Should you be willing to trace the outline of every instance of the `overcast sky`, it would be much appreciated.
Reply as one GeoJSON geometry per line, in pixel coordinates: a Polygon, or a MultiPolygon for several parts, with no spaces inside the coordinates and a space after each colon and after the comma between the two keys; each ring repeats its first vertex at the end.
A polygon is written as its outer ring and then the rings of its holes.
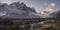
{"type": "Polygon", "coordinates": [[[10,4],[10,3],[18,1],[23,2],[24,2],[27,6],[34,7],[38,13],[41,11],[46,10],[50,10],[48,11],[52,10],[56,10],[60,9],[60,0],[0,0],[0,3],[6,3],[10,4]]]}

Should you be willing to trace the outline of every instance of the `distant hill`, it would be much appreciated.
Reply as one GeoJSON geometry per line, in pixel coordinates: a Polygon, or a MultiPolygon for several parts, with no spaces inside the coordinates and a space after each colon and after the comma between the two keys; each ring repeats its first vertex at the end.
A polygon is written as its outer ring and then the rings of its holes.
{"type": "Polygon", "coordinates": [[[60,10],[55,11],[54,13],[50,14],[56,17],[56,18],[60,18],[60,10]]]}

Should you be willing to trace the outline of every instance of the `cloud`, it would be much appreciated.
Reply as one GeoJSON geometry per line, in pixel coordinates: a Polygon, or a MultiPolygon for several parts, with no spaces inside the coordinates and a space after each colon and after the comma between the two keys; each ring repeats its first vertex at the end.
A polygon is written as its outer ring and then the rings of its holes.
{"type": "Polygon", "coordinates": [[[50,8],[47,10],[51,11],[54,9],[50,8]]]}
{"type": "Polygon", "coordinates": [[[42,10],[41,13],[43,16],[45,14],[42,10]]]}
{"type": "Polygon", "coordinates": [[[51,3],[46,6],[48,6],[45,10],[48,12],[53,13],[54,12],[55,4],[56,3],[52,2],[51,3]]]}
{"type": "Polygon", "coordinates": [[[0,3],[5,3],[9,4],[13,2],[20,1],[18,0],[0,0],[0,3]]]}
{"type": "Polygon", "coordinates": [[[0,3],[6,3],[10,4],[11,2],[11,0],[0,0],[0,3]]]}
{"type": "Polygon", "coordinates": [[[55,3],[53,1],[50,5],[51,7],[55,7],[55,3]]]}

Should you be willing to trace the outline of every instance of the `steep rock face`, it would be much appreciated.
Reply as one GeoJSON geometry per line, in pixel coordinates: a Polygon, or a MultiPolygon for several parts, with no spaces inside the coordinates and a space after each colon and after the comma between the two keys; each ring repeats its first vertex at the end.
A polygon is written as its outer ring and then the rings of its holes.
{"type": "Polygon", "coordinates": [[[6,15],[5,8],[5,6],[8,4],[3,3],[5,4],[1,4],[0,2],[0,16],[2,16],[6,15]]]}
{"type": "Polygon", "coordinates": [[[24,3],[15,2],[9,5],[4,3],[5,4],[0,4],[0,16],[7,17],[15,17],[28,18],[39,18],[39,16],[34,14],[39,14],[37,13],[36,12],[34,8],[27,7],[24,3]]]}
{"type": "Polygon", "coordinates": [[[36,13],[35,9],[33,8],[27,7],[25,3],[24,5],[23,1],[22,3],[16,2],[13,3],[9,5],[12,6],[20,10],[23,10],[29,13],[29,10],[31,12],[35,12],[36,13]]]}

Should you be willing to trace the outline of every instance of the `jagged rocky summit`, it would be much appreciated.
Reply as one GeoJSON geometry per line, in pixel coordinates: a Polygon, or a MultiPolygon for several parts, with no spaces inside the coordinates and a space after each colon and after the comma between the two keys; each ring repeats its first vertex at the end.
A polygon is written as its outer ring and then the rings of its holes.
{"type": "Polygon", "coordinates": [[[9,5],[5,3],[0,3],[0,17],[15,17],[19,18],[17,17],[22,18],[40,18],[40,17],[37,12],[36,12],[34,8],[29,7],[25,6],[27,5],[22,2],[23,3],[16,2],[14,2],[10,4],[9,5]]]}

